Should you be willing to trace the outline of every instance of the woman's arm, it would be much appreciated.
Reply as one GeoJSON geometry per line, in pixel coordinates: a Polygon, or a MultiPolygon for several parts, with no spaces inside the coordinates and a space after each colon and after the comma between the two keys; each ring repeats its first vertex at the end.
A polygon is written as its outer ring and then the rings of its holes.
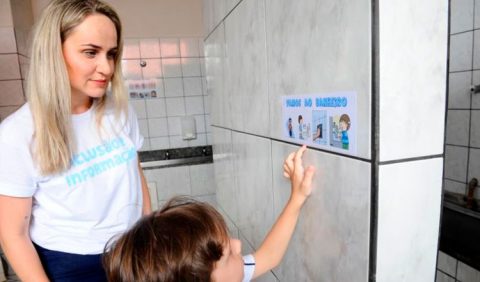
{"type": "Polygon", "coordinates": [[[143,215],[146,215],[152,212],[151,204],[151,200],[147,183],[145,177],[143,173],[143,170],[140,164],[140,159],[138,162],[138,168],[141,180],[142,189],[143,207],[143,215]]]}
{"type": "Polygon", "coordinates": [[[23,198],[4,196],[0,195],[0,243],[7,258],[19,278],[23,281],[49,281],[42,266],[37,253],[29,237],[29,229],[31,213],[32,198],[23,198]]]}
{"type": "Polygon", "coordinates": [[[303,168],[302,161],[303,154],[307,146],[302,146],[298,151],[290,154],[285,161],[284,166],[284,175],[291,180],[291,196],[285,207],[261,245],[254,255],[256,263],[253,279],[272,269],[279,264],[284,255],[296,225],[301,208],[307,198],[311,193],[312,188],[311,186],[315,168],[311,166],[306,169],[303,168]]]}

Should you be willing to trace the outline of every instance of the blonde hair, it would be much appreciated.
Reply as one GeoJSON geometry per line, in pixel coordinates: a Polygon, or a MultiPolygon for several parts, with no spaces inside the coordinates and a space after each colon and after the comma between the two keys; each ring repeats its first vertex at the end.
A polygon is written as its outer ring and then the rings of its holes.
{"type": "MultiPolygon", "coordinates": [[[[73,149],[75,145],[71,125],[71,87],[62,49],[62,44],[73,30],[77,26],[88,16],[94,14],[102,14],[109,18],[115,25],[117,36],[117,47],[118,51],[114,61],[115,68],[111,81],[111,97],[115,110],[116,117],[127,113],[127,98],[125,93],[120,62],[123,46],[121,22],[116,12],[107,4],[99,0],[52,0],[45,9],[35,28],[33,37],[27,86],[27,95],[34,122],[34,136],[32,150],[34,160],[42,175],[60,173],[68,169],[70,165],[73,149]]],[[[107,94],[96,100],[95,107],[97,126],[100,127],[105,110],[107,94]]]]}

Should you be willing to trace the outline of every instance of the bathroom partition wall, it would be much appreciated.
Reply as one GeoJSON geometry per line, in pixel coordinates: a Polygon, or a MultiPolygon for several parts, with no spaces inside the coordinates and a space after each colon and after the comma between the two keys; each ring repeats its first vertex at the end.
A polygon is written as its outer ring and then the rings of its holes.
{"type": "Polygon", "coordinates": [[[261,242],[288,199],[290,191],[289,182],[282,175],[282,161],[289,153],[299,146],[282,138],[282,97],[351,91],[356,95],[357,150],[354,156],[311,147],[305,156],[305,164],[317,166],[312,195],[305,206],[285,258],[279,266],[258,281],[434,281],[440,213],[444,134],[447,51],[448,1],[366,1],[310,0],[300,1],[256,0],[227,1],[205,0],[204,4],[205,52],[207,91],[210,97],[217,203],[226,217],[232,234],[243,241],[244,253],[254,251],[261,242]]]}

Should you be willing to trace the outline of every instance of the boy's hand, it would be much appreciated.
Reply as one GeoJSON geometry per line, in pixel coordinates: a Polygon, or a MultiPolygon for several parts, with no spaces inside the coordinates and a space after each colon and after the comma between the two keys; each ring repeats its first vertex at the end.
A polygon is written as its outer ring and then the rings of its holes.
{"type": "Polygon", "coordinates": [[[306,149],[306,145],[303,145],[300,149],[295,152],[292,152],[286,159],[284,163],[284,176],[290,179],[292,187],[291,196],[291,200],[298,200],[302,205],[306,198],[311,194],[312,188],[312,179],[316,169],[312,166],[308,166],[305,170],[302,163],[302,156],[306,149]]]}

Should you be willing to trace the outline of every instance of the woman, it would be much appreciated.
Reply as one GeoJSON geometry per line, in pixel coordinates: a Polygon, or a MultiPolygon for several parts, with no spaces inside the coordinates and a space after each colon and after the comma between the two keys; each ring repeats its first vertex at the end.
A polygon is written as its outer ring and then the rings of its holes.
{"type": "Polygon", "coordinates": [[[120,60],[122,49],[121,23],[115,11],[108,5],[98,0],[53,0],[46,8],[36,27],[33,39],[27,93],[29,102],[0,124],[0,243],[7,257],[20,279],[24,281],[105,281],[105,274],[101,264],[101,256],[105,243],[113,236],[126,230],[143,214],[150,213],[150,199],[136,151],[141,147],[143,139],[139,132],[136,116],[128,107],[121,77],[120,60]]]}

